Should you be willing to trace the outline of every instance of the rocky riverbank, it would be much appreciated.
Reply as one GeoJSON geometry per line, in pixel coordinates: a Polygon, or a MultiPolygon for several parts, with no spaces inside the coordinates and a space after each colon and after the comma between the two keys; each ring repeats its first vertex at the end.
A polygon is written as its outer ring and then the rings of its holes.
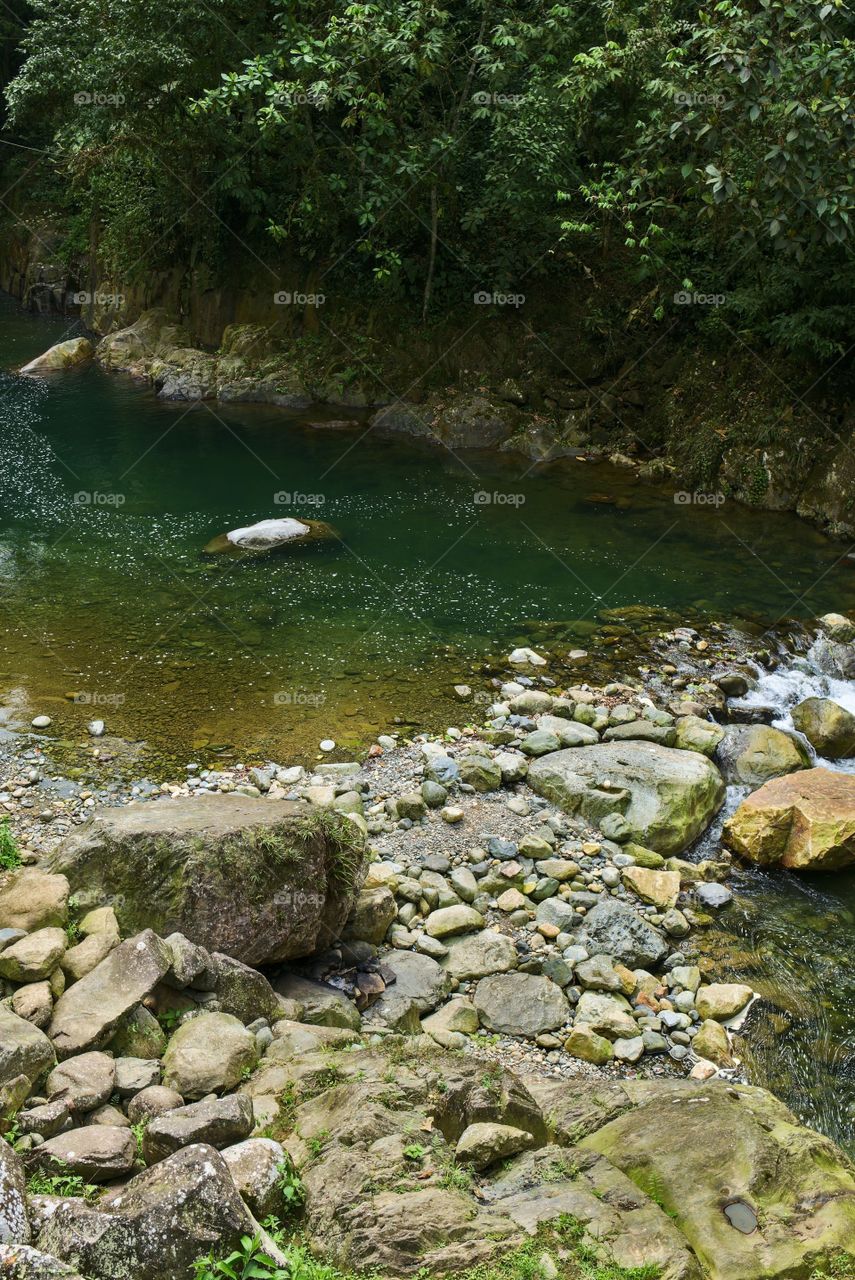
{"type": "MultiPolygon", "coordinates": [[[[737,1026],[755,997],[748,982],[721,982],[701,943],[714,913],[728,910],[730,856],[684,857],[721,808],[726,780],[752,786],[815,774],[805,742],[771,727],[745,694],[750,676],[721,662],[709,640],[686,627],[662,637],[683,670],[665,660],[647,682],[560,687],[536,651],[515,651],[476,719],[437,737],[380,737],[363,762],[337,760],[330,741],[312,768],[273,762],[218,772],[191,766],[182,781],[66,792],[59,815],[34,799],[64,790],[48,757],[34,741],[6,740],[9,773],[0,796],[19,844],[4,836],[0,905],[4,1226],[7,1270],[21,1280],[52,1274],[110,1280],[190,1278],[196,1258],[250,1249],[267,1257],[265,1276],[307,1265],[306,1247],[345,1270],[454,1273],[510,1255],[547,1276],[693,1277],[846,1275],[841,1256],[855,1237],[855,1174],[846,1158],[767,1095],[740,1083],[737,1026]]],[[[819,640],[837,665],[851,658],[850,623],[826,618],[819,640]]],[[[458,688],[462,708],[474,703],[474,690],[458,688]]]]}
{"type": "MultiPolygon", "coordinates": [[[[533,350],[530,327],[516,337],[505,328],[470,356],[457,351],[458,368],[449,382],[439,376],[446,357],[469,333],[446,334],[444,350],[434,351],[443,336],[410,334],[405,348],[396,336],[372,340],[363,352],[362,334],[351,333],[352,316],[339,322],[350,337],[344,343],[331,331],[305,330],[274,316],[262,323],[216,325],[205,348],[193,331],[165,307],[126,306],[125,295],[110,288],[102,296],[121,300],[119,307],[86,306],[85,319],[101,337],[94,356],[105,368],[147,381],[163,400],[275,405],[293,411],[317,410],[317,427],[370,430],[373,439],[399,439],[428,448],[493,450],[541,465],[561,460],[610,461],[645,481],[717,505],[728,499],[775,511],[793,511],[836,537],[849,538],[855,533],[855,512],[845,454],[835,444],[852,433],[851,406],[820,407],[835,423],[831,443],[816,440],[817,413],[794,414],[791,399],[780,401],[787,384],[767,368],[745,406],[746,420],[726,429],[720,424],[733,418],[734,390],[715,363],[703,369],[688,352],[662,347],[649,369],[647,360],[658,348],[617,360],[574,347],[571,360],[547,358],[567,337],[552,336],[533,350]],[[768,415],[775,425],[777,447],[766,444],[768,434],[756,426],[768,415]],[[494,370],[474,377],[472,368],[494,370]],[[522,344],[527,364],[517,357],[522,344]]],[[[31,362],[30,373],[92,357],[85,340],[73,339],[56,356],[31,362]]],[[[757,376],[757,369],[744,371],[738,388],[757,376]]]]}

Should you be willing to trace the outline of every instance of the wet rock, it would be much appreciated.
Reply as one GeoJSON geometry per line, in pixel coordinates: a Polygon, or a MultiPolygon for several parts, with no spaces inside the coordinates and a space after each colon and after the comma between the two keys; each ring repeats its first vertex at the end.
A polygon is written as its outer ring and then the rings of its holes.
{"type": "Polygon", "coordinates": [[[259,1058],[255,1036],[244,1027],[238,1019],[223,1013],[202,1013],[179,1026],[169,1042],[162,1064],[164,1085],[175,1090],[185,1098],[200,1098],[210,1093],[217,1093],[233,1089],[239,1084],[245,1069],[251,1071],[259,1058]]]}
{"type": "Polygon", "coordinates": [[[253,1128],[253,1110],[251,1098],[241,1094],[232,1095],[211,1101],[204,1101],[171,1110],[150,1120],[143,1135],[143,1153],[148,1166],[163,1160],[178,1150],[196,1143],[204,1143],[219,1149],[230,1146],[247,1138],[253,1128]]]}
{"type": "Polygon", "coordinates": [[[736,1015],[748,1004],[754,993],[748,985],[737,983],[715,983],[698,987],[696,995],[696,1003],[698,1012],[702,1019],[710,1019],[721,1022],[726,1021],[736,1015]]]}
{"type": "Polygon", "coordinates": [[[203,550],[206,555],[230,554],[235,555],[259,554],[274,551],[289,551],[322,542],[337,542],[338,534],[325,522],[307,519],[301,520],[287,517],[267,519],[217,536],[207,543],[203,550]]]}
{"type": "Polygon", "coordinates": [[[94,357],[94,349],[89,340],[83,337],[77,337],[55,344],[42,354],[23,366],[20,371],[23,374],[40,373],[67,369],[87,363],[94,357]]]}
{"type": "Polygon", "coordinates": [[[351,821],[322,814],[308,822],[303,804],[223,793],[103,808],[66,840],[52,859],[56,867],[73,877],[82,905],[112,903],[125,932],[149,925],[164,937],[177,931],[196,944],[254,965],[308,954],[340,932],[349,913],[363,868],[362,839],[351,821]]]}
{"type": "Polygon", "coordinates": [[[724,736],[724,730],[717,724],[694,715],[679,716],[675,723],[675,735],[673,744],[675,748],[697,751],[707,756],[712,756],[724,736]]]}
{"type": "Polygon", "coordinates": [[[708,1018],[700,1026],[692,1042],[692,1050],[698,1057],[711,1061],[720,1067],[729,1067],[733,1065],[733,1058],[727,1033],[724,1027],[712,1018],[708,1018]]]}
{"type": "Polygon", "coordinates": [[[723,836],[729,847],[742,856],[761,865],[778,864],[792,869],[831,870],[855,863],[855,777],[821,768],[814,768],[772,780],[747,797],[725,825],[723,836]]]}
{"type": "Polygon", "coordinates": [[[813,697],[804,700],[792,709],[793,725],[802,732],[820,756],[834,760],[848,758],[855,754],[855,716],[832,699],[813,697]]]}
{"type": "Polygon", "coordinates": [[[728,782],[754,787],[759,786],[771,779],[806,768],[810,762],[803,745],[790,735],[766,725],[736,725],[726,727],[725,735],[716,752],[715,758],[728,782]]]}

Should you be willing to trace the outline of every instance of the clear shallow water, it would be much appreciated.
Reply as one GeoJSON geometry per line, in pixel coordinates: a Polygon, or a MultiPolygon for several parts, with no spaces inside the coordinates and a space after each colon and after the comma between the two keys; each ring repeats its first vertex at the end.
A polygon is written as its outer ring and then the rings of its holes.
{"type": "MultiPolygon", "coordinates": [[[[851,964],[855,942],[855,869],[812,875],[740,869],[732,881],[735,897],[707,941],[716,958],[717,974],[747,981],[765,998],[753,1006],[737,1044],[750,1080],[772,1089],[806,1122],[855,1153],[855,967],[851,964]]],[[[809,696],[830,697],[855,714],[855,684],[824,674],[814,649],[783,664],[774,672],[762,671],[745,701],[778,707],[775,726],[793,734],[791,708],[809,696]]],[[[725,809],[702,843],[712,849],[725,815],[735,808],[743,792],[731,787],[725,809]]],[[[829,761],[817,756],[802,737],[815,765],[849,773],[855,771],[855,760],[829,761]]]]}
{"type": "MultiPolygon", "coordinates": [[[[359,423],[341,430],[309,428],[305,421],[334,416],[329,409],[301,415],[251,406],[196,406],[161,402],[133,380],[92,367],[36,379],[0,373],[0,694],[23,715],[49,712],[61,730],[78,736],[89,717],[101,714],[111,729],[185,753],[224,743],[254,754],[295,755],[328,734],[353,747],[398,717],[451,723],[450,686],[468,674],[471,660],[538,636],[537,623],[561,620],[555,641],[587,644],[604,609],[636,604],[772,623],[782,616],[855,606],[855,568],[836,547],[792,517],[674,502],[674,493],[638,485],[622,470],[572,463],[535,469],[519,458],[423,451],[377,440],[359,423]],[[207,561],[199,552],[212,536],[259,519],[299,514],[328,520],[341,533],[340,547],[237,563],[207,561]],[[316,502],[276,503],[282,493],[317,495],[316,502]],[[88,694],[90,704],[72,707],[63,696],[72,691],[88,694]]],[[[69,332],[63,324],[23,315],[9,302],[0,314],[0,368],[12,370],[69,332]]]]}

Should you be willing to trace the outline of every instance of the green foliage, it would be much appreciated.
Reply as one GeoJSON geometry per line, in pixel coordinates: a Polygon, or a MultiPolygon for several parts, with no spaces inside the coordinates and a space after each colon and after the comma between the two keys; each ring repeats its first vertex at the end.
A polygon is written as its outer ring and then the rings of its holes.
{"type": "Polygon", "coordinates": [[[412,1143],[403,1148],[403,1154],[406,1159],[415,1162],[420,1162],[428,1152],[428,1148],[418,1143],[412,1143]]]}
{"type": "Polygon", "coordinates": [[[3,819],[0,823],[0,871],[13,870],[21,866],[21,859],[16,840],[11,831],[8,819],[3,819]]]}
{"type": "Polygon", "coordinates": [[[831,1259],[827,1267],[823,1267],[815,1270],[811,1273],[810,1280],[855,1280],[855,1254],[841,1252],[831,1259]]]}
{"type": "Polygon", "coordinates": [[[68,1168],[63,1161],[54,1157],[50,1167],[55,1168],[55,1172],[38,1169],[32,1171],[27,1178],[27,1191],[33,1195],[47,1195],[84,1198],[88,1201],[94,1200],[99,1192],[97,1187],[88,1183],[79,1175],[62,1171],[68,1168]]]}
{"type": "MultiPolygon", "coordinates": [[[[12,126],[55,167],[69,240],[95,244],[103,264],[125,280],[179,262],[221,278],[237,252],[277,276],[282,263],[295,265],[329,295],[400,298],[425,319],[471,303],[475,290],[523,291],[541,276],[566,290],[584,275],[598,291],[587,328],[611,342],[622,327],[669,327],[723,345],[764,343],[816,359],[835,360],[855,341],[855,165],[855,16],[842,0],[721,0],[706,9],[682,0],[599,0],[582,6],[544,0],[469,0],[449,7],[434,0],[288,0],[186,0],[177,11],[167,0],[111,0],[107,22],[100,0],[33,0],[28,18],[11,9],[14,30],[23,23],[23,60],[6,93],[12,126]],[[621,281],[621,291],[600,287],[603,277],[621,281]]],[[[341,855],[342,883],[352,875],[354,856],[341,855]]]]}
{"type": "Polygon", "coordinates": [[[246,1235],[241,1238],[240,1247],[222,1259],[211,1253],[198,1259],[194,1264],[194,1280],[289,1280],[290,1274],[289,1270],[280,1266],[268,1253],[261,1234],[257,1233],[252,1236],[246,1235]]]}
{"type": "Polygon", "coordinates": [[[286,1212],[293,1213],[300,1209],[305,1201],[305,1187],[299,1174],[288,1159],[277,1164],[277,1185],[282,1196],[286,1212]]]}

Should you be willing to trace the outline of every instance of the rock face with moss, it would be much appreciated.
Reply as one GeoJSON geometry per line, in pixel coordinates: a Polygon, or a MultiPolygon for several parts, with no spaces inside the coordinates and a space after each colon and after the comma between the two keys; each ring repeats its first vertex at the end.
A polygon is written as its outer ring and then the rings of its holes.
{"type": "Polygon", "coordinates": [[[124,934],[149,926],[164,936],[178,931],[193,942],[255,965],[309,954],[338,936],[353,904],[363,871],[364,843],[359,829],[344,816],[316,812],[304,804],[234,795],[221,795],[162,801],[96,811],[91,820],[71,835],[54,855],[54,869],[63,871],[79,889],[82,906],[113,905],[124,934]]]}

